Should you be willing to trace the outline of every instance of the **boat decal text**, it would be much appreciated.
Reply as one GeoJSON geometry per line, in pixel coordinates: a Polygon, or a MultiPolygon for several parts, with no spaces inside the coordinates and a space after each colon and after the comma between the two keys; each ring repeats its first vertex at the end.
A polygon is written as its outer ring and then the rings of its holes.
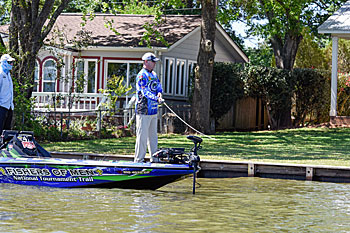
{"type": "Polygon", "coordinates": [[[90,169],[67,169],[45,168],[32,168],[10,167],[0,167],[0,176],[7,176],[12,178],[17,181],[33,181],[56,182],[93,182],[95,176],[102,176],[103,174],[102,169],[95,169],[97,168],[90,169]]]}

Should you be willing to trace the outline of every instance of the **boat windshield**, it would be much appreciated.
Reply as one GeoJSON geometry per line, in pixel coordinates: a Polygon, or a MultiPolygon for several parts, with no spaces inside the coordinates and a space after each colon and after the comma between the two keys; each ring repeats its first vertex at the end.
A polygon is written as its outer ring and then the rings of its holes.
{"type": "Polygon", "coordinates": [[[50,153],[44,149],[35,141],[34,137],[33,132],[29,132],[23,131],[20,132],[16,131],[4,131],[1,137],[1,150],[0,157],[12,157],[16,158],[21,157],[51,157],[50,153]]]}

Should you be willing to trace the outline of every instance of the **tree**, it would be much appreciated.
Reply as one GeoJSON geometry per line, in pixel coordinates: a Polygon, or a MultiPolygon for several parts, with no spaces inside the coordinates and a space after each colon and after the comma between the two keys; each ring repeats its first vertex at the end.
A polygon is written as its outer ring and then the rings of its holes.
{"type": "Polygon", "coordinates": [[[216,26],[216,22],[217,8],[216,0],[202,0],[202,10],[201,31],[201,35],[199,51],[197,61],[197,65],[195,69],[195,74],[194,91],[193,100],[191,108],[191,122],[193,126],[202,132],[207,133],[213,133],[211,128],[210,109],[211,82],[214,63],[215,53],[214,46],[216,26]]]}
{"type": "Polygon", "coordinates": [[[262,43],[256,48],[247,48],[246,51],[245,51],[249,59],[249,64],[252,65],[268,67],[271,67],[273,63],[273,51],[266,43],[262,43]]]}
{"type": "MultiPolygon", "coordinates": [[[[232,19],[239,19],[247,23],[248,28],[248,34],[253,35],[257,35],[267,40],[272,49],[273,49],[276,67],[282,69],[292,70],[294,65],[298,48],[303,38],[302,32],[305,27],[309,27],[316,34],[318,26],[343,3],[347,0],[326,0],[322,1],[314,0],[229,0],[223,0],[221,5],[225,13],[231,15],[232,19]]],[[[282,116],[280,127],[291,127],[291,106],[288,107],[282,116]]]]}
{"type": "Polygon", "coordinates": [[[315,35],[317,32],[317,27],[323,22],[347,0],[326,0],[322,1],[314,0],[251,0],[223,0],[221,5],[223,14],[230,15],[231,20],[238,19],[247,23],[248,29],[247,33],[251,35],[257,35],[267,40],[273,49],[277,68],[292,70],[299,45],[303,37],[302,30],[308,26],[315,35]]]}
{"type": "Polygon", "coordinates": [[[46,0],[43,2],[39,0],[28,1],[12,0],[11,21],[9,29],[10,40],[9,42],[10,50],[17,58],[21,58],[19,63],[15,68],[15,73],[14,77],[23,89],[19,90],[24,93],[27,98],[31,97],[34,81],[33,77],[36,58],[39,51],[43,44],[43,42],[51,30],[57,18],[66,7],[70,0],[58,0],[54,1],[50,0],[46,0]],[[26,85],[29,80],[29,86],[26,85]]]}
{"type": "Polygon", "coordinates": [[[331,57],[326,57],[326,53],[324,49],[315,41],[315,37],[311,34],[307,28],[306,27],[303,31],[303,38],[302,42],[301,42],[297,53],[294,67],[297,68],[308,68],[317,69],[328,70],[330,66],[331,57]]]}

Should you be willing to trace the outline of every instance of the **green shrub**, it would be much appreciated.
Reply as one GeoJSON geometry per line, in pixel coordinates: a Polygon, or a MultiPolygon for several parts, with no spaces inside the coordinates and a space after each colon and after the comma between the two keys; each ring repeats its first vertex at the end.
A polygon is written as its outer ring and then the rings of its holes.
{"type": "Polygon", "coordinates": [[[338,83],[337,88],[338,86],[337,95],[337,114],[341,116],[349,116],[350,114],[350,74],[348,73],[339,73],[338,76],[338,83]]]}
{"type": "Polygon", "coordinates": [[[290,114],[292,101],[293,87],[293,81],[291,78],[290,71],[286,70],[267,67],[255,66],[251,66],[246,68],[247,75],[246,76],[245,85],[246,95],[252,97],[256,97],[261,98],[268,111],[269,123],[272,129],[276,129],[289,124],[288,121],[290,122],[290,114]]]}
{"type": "Polygon", "coordinates": [[[324,71],[313,69],[303,69],[297,68],[292,71],[292,78],[295,84],[294,89],[294,97],[295,109],[293,114],[294,118],[293,126],[305,126],[306,121],[310,124],[314,124],[329,121],[330,97],[330,73],[324,71]]]}
{"type": "MultiPolygon", "coordinates": [[[[320,123],[329,121],[330,91],[330,76],[329,72],[315,69],[304,69],[298,68],[291,71],[269,67],[257,66],[243,66],[239,64],[217,63],[214,66],[211,95],[211,115],[217,122],[222,116],[228,112],[236,100],[244,96],[258,98],[262,99],[263,103],[266,107],[268,113],[269,123],[272,129],[277,129],[288,124],[291,126],[291,111],[293,108],[293,126],[320,123]]],[[[342,110],[350,112],[350,79],[347,75],[340,84],[342,88],[337,93],[343,93],[342,98],[338,98],[338,102],[344,103],[342,110]]]]}
{"type": "Polygon", "coordinates": [[[229,111],[233,104],[238,99],[242,98],[244,94],[244,81],[243,83],[244,68],[242,64],[222,63],[215,63],[214,66],[212,82],[211,87],[211,113],[211,117],[215,119],[217,125],[218,120],[229,111]]]}

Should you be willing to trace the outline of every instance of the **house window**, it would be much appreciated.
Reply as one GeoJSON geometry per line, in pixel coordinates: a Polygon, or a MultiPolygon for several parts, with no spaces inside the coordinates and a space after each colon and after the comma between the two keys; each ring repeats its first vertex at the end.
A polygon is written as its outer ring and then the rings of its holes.
{"type": "Polygon", "coordinates": [[[188,65],[185,64],[187,64],[186,60],[183,59],[165,58],[164,69],[164,75],[163,86],[164,94],[166,94],[181,97],[187,97],[188,95],[188,81],[189,73],[188,73],[191,68],[189,65],[194,63],[188,63],[188,65]]]}
{"type": "Polygon", "coordinates": [[[55,90],[55,84],[57,76],[57,70],[56,63],[54,60],[50,59],[50,60],[45,61],[44,65],[43,76],[43,92],[54,92],[55,90]]]}
{"type": "Polygon", "coordinates": [[[186,65],[185,67],[186,62],[185,60],[177,59],[176,64],[176,72],[174,88],[175,90],[175,95],[180,96],[185,96],[185,91],[187,80],[186,69],[186,65]]]}
{"type": "Polygon", "coordinates": [[[175,59],[173,58],[165,58],[165,63],[164,70],[165,68],[164,75],[164,84],[163,88],[164,94],[168,94],[172,95],[173,93],[173,84],[175,69],[175,59]]]}
{"type": "Polygon", "coordinates": [[[76,62],[75,83],[75,91],[79,93],[81,92],[86,93],[96,93],[97,75],[97,60],[95,59],[86,59],[82,60],[80,59],[76,62]]]}
{"type": "Polygon", "coordinates": [[[34,92],[38,92],[39,90],[39,65],[37,61],[35,63],[34,79],[33,93],[34,92]]]}
{"type": "Polygon", "coordinates": [[[132,90],[130,92],[132,93],[136,91],[136,79],[137,75],[142,68],[143,68],[143,64],[141,63],[129,63],[129,70],[128,74],[129,74],[128,82],[129,80],[128,84],[132,86],[132,90]]]}
{"type": "MultiPolygon", "coordinates": [[[[135,87],[136,77],[139,71],[142,69],[143,65],[144,64],[139,61],[121,61],[109,60],[111,61],[107,61],[107,79],[108,79],[114,75],[118,77],[123,77],[124,79],[123,84],[127,86],[132,85],[132,90],[128,93],[133,93],[136,89],[135,87]]],[[[106,84],[105,87],[107,86],[106,84]]]]}
{"type": "Polygon", "coordinates": [[[188,77],[187,82],[188,88],[186,88],[186,96],[188,96],[188,92],[189,90],[193,90],[194,86],[194,70],[196,66],[196,62],[194,61],[188,61],[187,68],[187,79],[188,77]]]}
{"type": "Polygon", "coordinates": [[[126,63],[108,63],[108,67],[107,76],[108,79],[112,77],[113,76],[121,77],[124,78],[124,85],[127,81],[127,72],[128,64],[126,63]]]}

